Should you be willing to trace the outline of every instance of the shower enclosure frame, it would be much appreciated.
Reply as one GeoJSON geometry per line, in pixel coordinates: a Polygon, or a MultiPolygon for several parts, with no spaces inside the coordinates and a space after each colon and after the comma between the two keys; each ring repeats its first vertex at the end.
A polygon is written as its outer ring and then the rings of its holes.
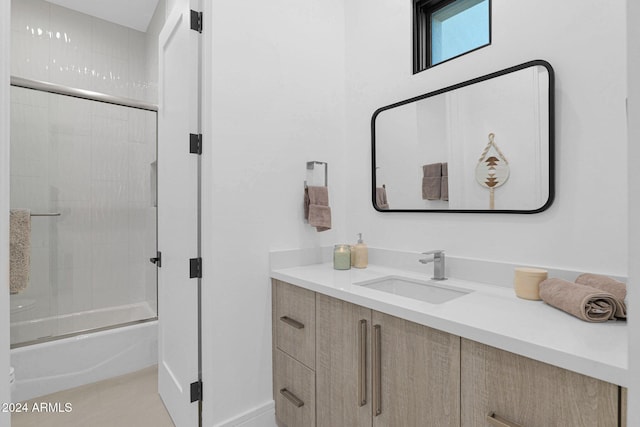
{"type": "MultiPolygon", "coordinates": [[[[129,98],[110,95],[98,92],[77,88],[70,87],[43,81],[24,78],[12,75],[10,78],[10,86],[50,93],[125,107],[143,110],[152,112],[156,114],[156,152],[157,154],[158,132],[158,119],[157,121],[158,107],[156,104],[149,103],[129,98]]],[[[150,322],[158,321],[158,312],[157,291],[156,293],[156,315],[152,317],[95,328],[91,328],[53,336],[43,337],[28,341],[10,344],[10,348],[12,349],[64,339],[82,335],[135,325],[150,322]]],[[[156,220],[156,254],[157,252],[157,242],[158,226],[156,220]]],[[[156,290],[157,288],[157,277],[156,279],[156,290]]],[[[157,197],[157,187],[156,189],[156,199],[157,197]]]]}

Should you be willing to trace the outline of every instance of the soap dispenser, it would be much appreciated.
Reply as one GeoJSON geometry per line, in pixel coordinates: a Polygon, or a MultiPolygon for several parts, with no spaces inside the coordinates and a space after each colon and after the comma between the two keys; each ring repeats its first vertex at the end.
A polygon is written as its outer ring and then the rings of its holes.
{"type": "Polygon", "coordinates": [[[363,242],[362,237],[362,233],[358,233],[359,238],[357,244],[353,248],[354,255],[352,265],[356,268],[366,268],[368,264],[368,250],[367,246],[363,242]]]}

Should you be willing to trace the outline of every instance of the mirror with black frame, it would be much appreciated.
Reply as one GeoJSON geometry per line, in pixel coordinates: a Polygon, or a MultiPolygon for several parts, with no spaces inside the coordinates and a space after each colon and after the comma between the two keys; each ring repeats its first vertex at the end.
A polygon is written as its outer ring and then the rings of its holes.
{"type": "Polygon", "coordinates": [[[535,60],[380,108],[373,115],[371,124],[372,140],[372,198],[374,209],[383,212],[428,212],[537,213],[549,208],[554,198],[554,72],[550,64],[541,60],[535,60]]]}

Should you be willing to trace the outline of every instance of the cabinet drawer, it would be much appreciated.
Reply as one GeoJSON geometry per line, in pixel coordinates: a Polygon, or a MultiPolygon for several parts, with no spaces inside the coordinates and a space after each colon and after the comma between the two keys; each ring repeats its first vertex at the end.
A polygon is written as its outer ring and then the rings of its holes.
{"type": "Polygon", "coordinates": [[[275,311],[274,315],[276,347],[310,368],[315,369],[315,293],[274,279],[274,287],[275,311]]]}
{"type": "Polygon", "coordinates": [[[503,425],[496,422],[489,424],[486,417],[492,413],[497,417],[522,427],[566,427],[571,426],[592,427],[618,427],[618,387],[612,384],[468,340],[462,339],[462,427],[484,427],[490,425],[503,425]]]}
{"type": "Polygon", "coordinates": [[[274,353],[274,365],[275,369],[274,378],[274,397],[276,409],[276,417],[287,427],[315,427],[315,373],[277,348],[274,353]]]}

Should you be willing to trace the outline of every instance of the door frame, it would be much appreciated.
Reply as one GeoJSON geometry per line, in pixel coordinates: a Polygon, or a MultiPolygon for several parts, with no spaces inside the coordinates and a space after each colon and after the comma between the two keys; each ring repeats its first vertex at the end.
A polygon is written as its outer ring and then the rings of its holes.
{"type": "MultiPolygon", "coordinates": [[[[10,198],[10,166],[9,162],[10,150],[10,93],[11,5],[11,1],[1,1],[0,6],[0,50],[3,54],[0,60],[0,107],[0,213],[0,242],[7,242],[0,246],[0,289],[4,289],[0,294],[0,354],[0,366],[5,373],[9,371],[10,363],[10,334],[9,279],[9,220],[10,198]]],[[[0,402],[11,402],[9,382],[0,380],[0,402]]],[[[0,413],[0,426],[10,425],[10,413],[0,413]]]]}

